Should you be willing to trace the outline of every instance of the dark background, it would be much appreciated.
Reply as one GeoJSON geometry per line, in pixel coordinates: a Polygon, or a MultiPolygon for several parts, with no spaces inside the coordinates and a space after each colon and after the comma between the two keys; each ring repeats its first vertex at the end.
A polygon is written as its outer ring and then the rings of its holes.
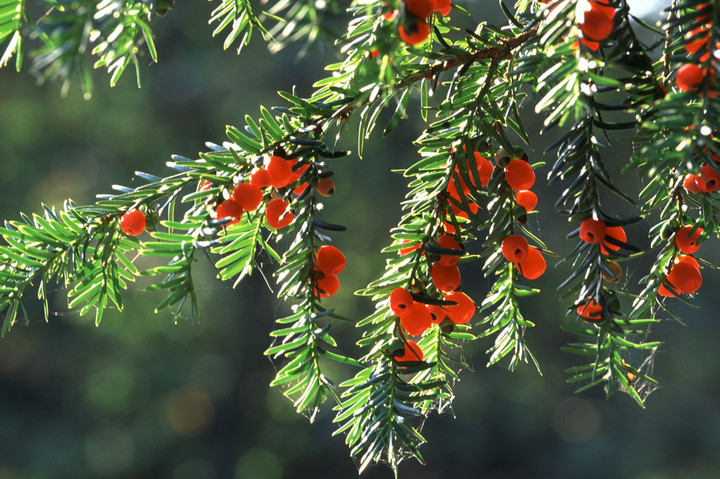
{"type": "MultiPolygon", "coordinates": [[[[287,312],[257,274],[234,289],[216,279],[212,265],[200,263],[195,274],[201,300],[200,324],[151,313],[161,297],[141,292],[142,282],[127,293],[125,312],[110,312],[96,329],[91,315],[80,318],[67,312],[63,289],[58,290],[52,321],[45,323],[31,290],[26,301],[31,319],[29,327],[17,327],[0,342],[0,479],[100,478],[255,479],[356,477],[357,470],[340,435],[333,438],[330,407],[312,424],[297,414],[279,391],[267,388],[275,369],[264,355],[275,318],[287,312]]],[[[542,367],[542,377],[528,364],[511,373],[500,367],[485,368],[487,340],[467,345],[466,353],[476,370],[463,372],[455,391],[454,414],[431,415],[423,430],[429,442],[422,449],[427,466],[408,460],[399,469],[402,478],[484,477],[489,479],[570,478],[704,479],[720,477],[720,355],[718,351],[717,270],[703,269],[705,283],[697,297],[698,309],[678,308],[688,326],[665,320],[653,330],[652,338],[666,342],[655,359],[655,375],[663,386],[649,397],[645,411],[621,393],[606,400],[602,389],[575,395],[563,370],[581,362],[559,348],[574,337],[560,330],[565,311],[554,289],[569,270],[550,268],[540,283],[543,294],[523,301],[523,313],[537,325],[526,336],[542,367]]],[[[131,71],[111,90],[104,72],[97,72],[94,98],[84,101],[78,87],[61,99],[57,83],[38,87],[27,73],[0,69],[0,218],[17,219],[20,212],[39,211],[41,203],[60,206],[66,197],[85,204],[115,183],[132,184],[132,172],[138,169],[159,175],[168,172],[163,163],[174,153],[195,157],[206,141],[223,142],[225,124],[242,126],[244,114],[257,116],[259,105],[279,104],[274,92],[295,87],[306,96],[327,62],[334,61],[332,48],[317,48],[300,61],[293,49],[271,56],[259,40],[239,56],[221,50],[222,39],[212,39],[206,21],[213,5],[206,2],[179,2],[178,9],[156,23],[160,64],[143,63],[143,88],[137,88],[131,71]]],[[[340,293],[327,302],[345,315],[359,319],[373,308],[369,301],[350,294],[382,273],[383,259],[375,252],[388,243],[388,231],[398,220],[406,182],[390,169],[407,166],[417,158],[411,143],[423,126],[413,113],[389,138],[373,137],[362,160],[353,155],[335,163],[337,194],[326,203],[326,220],[346,224],[350,231],[334,236],[349,261],[340,293]]],[[[561,257],[569,248],[564,236],[571,228],[551,208],[558,191],[546,188],[541,170],[537,186],[540,214],[531,218],[532,227],[561,257]]],[[[463,285],[474,298],[482,298],[490,285],[475,264],[463,266],[463,285]]],[[[615,142],[604,159],[617,172],[631,153],[627,145],[615,142]]],[[[650,219],[628,228],[631,240],[645,247],[650,219]]],[[[336,335],[347,351],[358,337],[352,327],[337,324],[336,335]]],[[[627,267],[635,276],[626,282],[634,292],[651,256],[627,267]]],[[[641,180],[630,175],[618,179],[621,186],[636,195],[641,180]]],[[[535,136],[537,143],[528,149],[532,161],[541,161],[545,138],[535,136]]],[[[702,257],[719,264],[715,239],[701,249],[702,257]]],[[[378,465],[362,475],[367,478],[390,478],[391,470],[378,465]]],[[[613,211],[623,215],[634,211],[618,204],[613,211]]],[[[356,151],[353,139],[344,146],[356,151]]]]}

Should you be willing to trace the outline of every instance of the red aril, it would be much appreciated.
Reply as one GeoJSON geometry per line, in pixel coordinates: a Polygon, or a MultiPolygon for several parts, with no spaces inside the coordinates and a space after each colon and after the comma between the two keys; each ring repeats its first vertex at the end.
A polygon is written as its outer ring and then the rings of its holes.
{"type": "Polygon", "coordinates": [[[409,335],[414,336],[420,335],[432,325],[432,316],[424,304],[415,302],[408,313],[399,316],[402,325],[409,335]]]}
{"type": "Polygon", "coordinates": [[[507,165],[505,171],[505,178],[509,186],[515,191],[526,190],[532,187],[535,181],[535,175],[533,170],[529,163],[519,158],[516,158],[507,165]]]}
{"type": "Polygon", "coordinates": [[[529,247],[527,256],[517,264],[522,274],[526,279],[533,280],[541,276],[546,271],[546,262],[538,249],[533,247],[529,247]]]}
{"type": "Polygon", "coordinates": [[[337,248],[331,245],[323,245],[318,250],[316,254],[316,268],[327,275],[337,275],[343,270],[346,264],[346,259],[343,253],[337,248]]]}
{"type": "Polygon", "coordinates": [[[262,191],[260,187],[249,183],[241,183],[236,185],[230,198],[235,201],[246,211],[252,211],[256,210],[262,201],[263,197],[262,191]]]}
{"type": "Polygon", "coordinates": [[[338,291],[339,287],[339,282],[338,278],[334,275],[325,275],[320,278],[316,279],[315,286],[315,294],[320,298],[325,298],[334,295],[338,291]]]}
{"type": "Polygon", "coordinates": [[[293,212],[288,209],[288,203],[280,198],[275,198],[268,203],[266,210],[266,218],[270,227],[274,229],[281,229],[291,224],[293,220],[293,212]]]}
{"type": "Polygon", "coordinates": [[[423,361],[423,353],[420,347],[415,341],[411,340],[407,340],[406,344],[405,342],[403,353],[399,355],[395,355],[395,360],[399,362],[416,361],[423,361]]]}
{"type": "Polygon", "coordinates": [[[600,244],[605,237],[607,229],[606,223],[603,220],[591,218],[586,218],[582,223],[580,227],[579,234],[580,238],[584,241],[591,244],[600,244]]]}
{"type": "Polygon", "coordinates": [[[521,206],[528,212],[532,211],[538,203],[538,199],[535,193],[529,190],[520,190],[515,193],[515,201],[521,206]]]}
{"type": "Polygon", "coordinates": [[[409,45],[413,46],[423,42],[430,36],[430,29],[428,24],[421,20],[417,19],[413,22],[411,22],[407,30],[405,29],[404,25],[399,25],[399,34],[402,40],[409,45]]]}
{"type": "Polygon", "coordinates": [[[698,250],[700,246],[697,242],[703,232],[703,228],[697,227],[692,235],[690,234],[694,227],[689,225],[683,227],[675,233],[675,240],[676,246],[684,253],[689,255],[694,253],[698,250]]]}
{"type": "Polygon", "coordinates": [[[445,300],[454,302],[457,304],[445,306],[446,313],[452,322],[459,324],[465,324],[471,319],[475,312],[476,308],[474,302],[464,293],[458,291],[450,293],[444,296],[445,300]]]}
{"type": "Polygon", "coordinates": [[[624,230],[621,226],[610,226],[606,228],[606,233],[600,248],[602,254],[609,255],[609,250],[614,251],[618,251],[621,247],[606,240],[610,237],[619,242],[626,242],[627,238],[626,234],[624,230]]]}
{"type": "MultiPolygon", "coordinates": [[[[452,236],[447,235],[443,235],[437,240],[438,246],[444,249],[451,249],[461,251],[460,245],[458,243],[452,236]]],[[[460,255],[441,255],[438,263],[444,266],[451,266],[457,264],[460,258],[460,255]]]]}
{"type": "Polygon", "coordinates": [[[410,292],[406,289],[398,287],[391,292],[389,299],[390,308],[396,316],[401,316],[410,312],[415,302],[410,292]]]}
{"type": "Polygon", "coordinates": [[[582,317],[583,319],[595,322],[603,320],[602,313],[602,306],[593,299],[587,298],[590,299],[587,303],[578,306],[576,310],[578,315],[582,317]]]}
{"type": "Polygon", "coordinates": [[[130,236],[138,236],[144,231],[146,224],[146,219],[144,215],[141,211],[134,209],[136,210],[129,210],[122,215],[120,222],[120,227],[123,232],[124,233],[130,236]]]}
{"type": "Polygon", "coordinates": [[[461,283],[460,273],[457,265],[449,266],[444,266],[439,263],[435,263],[431,268],[431,276],[433,283],[438,290],[443,291],[453,291],[459,288],[461,283]]]}
{"type": "Polygon", "coordinates": [[[503,240],[501,245],[502,253],[505,259],[513,263],[519,262],[525,259],[528,253],[529,247],[527,240],[522,235],[512,235],[507,237],[503,240]]]}

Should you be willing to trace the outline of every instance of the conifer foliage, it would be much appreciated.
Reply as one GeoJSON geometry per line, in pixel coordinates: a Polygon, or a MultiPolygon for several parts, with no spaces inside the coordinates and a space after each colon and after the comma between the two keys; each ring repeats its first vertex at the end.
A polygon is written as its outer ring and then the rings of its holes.
{"type": "MultiPolygon", "coordinates": [[[[154,279],[149,289],[166,293],[156,310],[171,309],[175,315],[199,316],[192,267],[200,255],[211,255],[221,280],[237,284],[260,268],[258,255],[274,258],[278,298],[291,304],[293,314],[279,319],[266,354],[281,364],[271,385],[282,389],[298,411],[313,419],[326,402],[360,470],[380,461],[395,469],[405,457],[421,459],[422,425],[429,413],[450,407],[464,363],[463,344],[487,337],[487,364],[505,363],[511,370],[525,361],[541,367],[525,340],[538,318],[521,310],[521,298],[557,288],[568,315],[556,321],[577,337],[563,348],[583,359],[566,372],[579,391],[596,386],[629,394],[640,406],[656,385],[651,368],[659,343],[650,339],[651,326],[666,316],[678,319],[672,305],[689,301],[702,284],[702,245],[719,231],[720,105],[717,73],[720,68],[720,0],[674,0],[667,4],[664,23],[656,28],[636,18],[625,0],[517,0],[514,6],[498,2],[508,22],[496,26],[482,19],[484,2],[421,0],[287,1],[217,0],[211,19],[215,35],[225,35],[224,48],[243,48],[256,31],[274,51],[296,42],[306,49],[319,40],[336,45],[338,58],[308,97],[280,91],[277,105],[246,116],[242,127],[227,126],[227,141],[192,158],[173,156],[166,176],[136,172],[139,187],[114,186],[93,205],[80,206],[68,200],[61,209],[43,206],[41,212],[7,220],[0,230],[0,313],[4,314],[3,333],[29,319],[22,304],[33,289],[46,304],[48,287],[66,287],[69,306],[83,315],[92,311],[98,324],[108,306],[123,309],[122,293],[140,274],[154,279]],[[380,126],[385,137],[407,116],[422,116],[427,126],[417,137],[418,160],[403,170],[409,184],[402,215],[383,248],[385,271],[358,293],[373,302],[375,311],[366,318],[349,318],[324,305],[353,271],[332,238],[347,228],[324,215],[322,205],[343,182],[331,179],[336,158],[362,156],[365,140],[380,126]],[[625,174],[640,177],[644,188],[636,194],[621,190],[605,165],[606,142],[617,130],[633,145],[633,157],[623,160],[625,174]],[[557,262],[549,248],[561,239],[541,237],[527,225],[528,216],[552,207],[568,221],[566,237],[574,248],[557,262]],[[535,113],[553,140],[547,151],[554,159],[546,165],[538,161],[523,121],[535,113]],[[331,332],[349,319],[356,325],[361,357],[350,357],[351,345],[338,344],[331,332]],[[650,249],[639,249],[624,227],[650,217],[650,249]],[[563,186],[554,206],[539,204],[533,186],[543,180],[563,186]],[[357,152],[347,152],[336,148],[352,116],[359,119],[357,152]],[[655,258],[650,271],[628,281],[625,264],[642,254],[655,258]],[[464,289],[470,275],[488,277],[493,283],[484,297],[470,297],[464,289]],[[559,263],[567,278],[559,285],[542,282],[548,262],[559,263]],[[616,217],[607,205],[619,199],[636,209],[636,217],[616,217]],[[329,18],[347,20],[346,33],[333,39],[326,24],[329,18]],[[332,377],[328,362],[340,362],[355,370],[348,378],[332,377]],[[158,258],[163,264],[141,271],[134,264],[138,255],[158,258]],[[637,37],[641,28],[656,38],[650,47],[637,37]],[[459,28],[476,18],[474,29],[459,28]]],[[[40,80],[57,79],[65,92],[75,80],[91,94],[90,66],[107,68],[113,85],[144,50],[157,62],[152,20],[173,10],[173,0],[45,0],[46,12],[29,9],[26,0],[0,0],[0,65],[28,63],[40,80]]]]}

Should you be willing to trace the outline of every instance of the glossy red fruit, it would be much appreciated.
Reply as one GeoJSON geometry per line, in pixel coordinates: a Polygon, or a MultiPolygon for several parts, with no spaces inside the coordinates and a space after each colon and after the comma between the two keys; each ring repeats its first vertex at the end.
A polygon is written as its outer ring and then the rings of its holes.
{"type": "Polygon", "coordinates": [[[686,33],[685,38],[688,42],[684,47],[688,53],[694,54],[702,49],[707,50],[710,40],[708,29],[706,26],[700,26],[686,33]]]}
{"type": "Polygon", "coordinates": [[[614,29],[614,20],[615,10],[613,7],[601,4],[592,0],[580,0],[577,5],[576,16],[580,29],[584,37],[594,41],[602,41],[606,39],[614,29]]]}
{"type": "MultiPolygon", "coordinates": [[[[442,235],[437,241],[439,247],[446,249],[451,249],[461,251],[461,248],[457,241],[451,236],[447,235],[442,235]]],[[[438,263],[444,266],[451,266],[457,264],[460,258],[460,255],[441,255],[438,263]]]]}
{"type": "Polygon", "coordinates": [[[427,305],[427,308],[431,315],[432,321],[434,324],[438,324],[442,323],[447,316],[447,311],[442,306],[434,305],[427,305]]]}
{"type": "Polygon", "coordinates": [[[329,297],[333,295],[338,291],[339,287],[339,282],[338,278],[334,275],[325,275],[320,278],[316,280],[315,287],[315,294],[320,298],[324,298],[329,297]]]}
{"type": "Polygon", "coordinates": [[[407,11],[420,18],[425,19],[431,15],[435,8],[435,0],[406,0],[405,4],[407,11]]]}
{"type": "Polygon", "coordinates": [[[522,235],[512,235],[507,237],[503,240],[501,245],[502,253],[505,259],[513,263],[519,262],[525,259],[528,253],[529,247],[527,240],[522,235]]]}
{"type": "Polygon", "coordinates": [[[249,183],[240,183],[234,187],[231,197],[237,203],[246,211],[252,211],[256,210],[262,201],[263,197],[262,191],[260,187],[249,183]]]}
{"type": "Polygon", "coordinates": [[[451,11],[451,0],[435,0],[434,3],[435,4],[434,11],[439,11],[443,16],[447,16],[451,11]]]}
{"type": "Polygon", "coordinates": [[[416,302],[408,313],[399,316],[402,325],[409,335],[414,336],[420,335],[432,326],[432,316],[424,304],[416,302]]]}
{"type": "Polygon", "coordinates": [[[668,282],[670,282],[674,288],[683,293],[694,293],[702,286],[702,277],[699,270],[690,263],[682,261],[684,262],[679,262],[674,265],[666,278],[668,282]]]}
{"type": "Polygon", "coordinates": [[[260,188],[265,188],[272,185],[272,180],[269,173],[267,169],[261,168],[254,172],[251,176],[249,183],[260,188]]]}
{"type": "Polygon", "coordinates": [[[453,291],[459,288],[461,283],[460,273],[457,265],[449,266],[444,266],[436,262],[431,268],[431,276],[433,283],[438,290],[443,291],[453,291]]]}
{"type": "Polygon", "coordinates": [[[695,182],[698,190],[702,192],[709,193],[717,191],[720,187],[720,175],[711,165],[705,165],[700,168],[700,172],[695,178],[695,182]]]}
{"type": "Polygon", "coordinates": [[[577,307],[576,311],[579,316],[586,320],[594,322],[602,321],[603,318],[602,313],[602,306],[593,299],[591,299],[586,303],[577,307]]]}
{"type": "Polygon", "coordinates": [[[677,231],[675,235],[675,242],[677,247],[684,253],[689,255],[694,253],[698,250],[700,246],[697,242],[704,230],[699,227],[695,229],[694,233],[690,236],[693,226],[688,225],[677,231]]]}
{"type": "Polygon", "coordinates": [[[600,219],[586,218],[582,223],[580,227],[579,234],[580,238],[584,241],[591,244],[600,244],[605,237],[607,229],[606,223],[600,219]]]}
{"type": "Polygon", "coordinates": [[[337,275],[346,267],[346,259],[343,253],[337,248],[331,245],[324,245],[317,249],[316,258],[316,268],[320,271],[327,275],[337,275]]]}
{"type": "Polygon", "coordinates": [[[506,166],[505,173],[505,178],[509,186],[515,191],[526,190],[532,187],[535,181],[535,175],[533,170],[529,163],[519,158],[515,158],[506,166]]]}
{"type": "Polygon", "coordinates": [[[293,189],[293,194],[294,194],[298,196],[302,194],[309,186],[309,184],[308,183],[304,183],[300,185],[293,189]]]}
{"type": "Polygon", "coordinates": [[[693,256],[687,255],[680,255],[675,259],[675,263],[685,263],[689,264],[699,271],[700,267],[698,262],[693,256]]]}
{"type": "Polygon", "coordinates": [[[701,192],[696,183],[698,176],[694,174],[687,174],[683,181],[683,186],[688,193],[695,194],[701,192]]]}
{"type": "Polygon", "coordinates": [[[241,205],[232,199],[228,199],[217,205],[216,211],[216,219],[221,219],[229,217],[235,218],[239,218],[242,216],[243,210],[241,205]]]}
{"type": "Polygon", "coordinates": [[[271,156],[267,168],[268,173],[271,181],[271,185],[276,188],[281,188],[286,186],[292,182],[293,173],[292,168],[292,163],[279,156],[271,156]]]}
{"type": "Polygon", "coordinates": [[[287,202],[280,198],[275,198],[268,203],[266,210],[266,218],[270,227],[274,229],[281,229],[291,224],[294,216],[292,211],[287,207],[289,206],[287,202]]]}
{"type": "Polygon", "coordinates": [[[410,312],[415,302],[410,292],[406,289],[398,287],[391,292],[389,299],[390,308],[396,316],[402,316],[410,312]]]}
{"type": "Polygon", "coordinates": [[[406,344],[405,342],[403,353],[395,356],[395,360],[399,362],[416,361],[422,361],[424,356],[422,350],[416,342],[412,340],[408,340],[406,344]]]}
{"type": "Polygon", "coordinates": [[[451,321],[457,324],[464,324],[468,322],[475,313],[476,307],[472,299],[462,292],[453,292],[444,296],[444,300],[452,301],[457,304],[445,306],[447,313],[447,315],[451,321]]]}
{"type": "Polygon", "coordinates": [[[430,29],[428,24],[421,20],[417,19],[411,23],[406,32],[404,25],[399,25],[399,34],[402,40],[409,45],[413,46],[423,42],[430,36],[430,29]]]}
{"type": "Polygon", "coordinates": [[[328,177],[325,177],[318,180],[316,187],[318,194],[324,197],[328,197],[333,195],[335,190],[335,185],[332,179],[328,177]]]}
{"type": "Polygon", "coordinates": [[[612,251],[618,251],[621,247],[607,241],[607,238],[610,237],[617,241],[625,243],[627,241],[627,237],[624,229],[620,226],[613,226],[611,227],[606,227],[606,232],[605,237],[601,245],[600,249],[602,254],[609,254],[609,250],[612,251]]]}
{"type": "Polygon", "coordinates": [[[129,210],[122,215],[120,222],[120,228],[126,235],[133,236],[138,236],[144,231],[146,224],[146,219],[143,213],[138,210],[129,210]]]}
{"type": "Polygon", "coordinates": [[[535,193],[529,190],[520,190],[515,193],[515,201],[521,206],[528,212],[533,211],[538,202],[538,199],[535,193]]]}
{"type": "Polygon", "coordinates": [[[529,247],[527,256],[517,264],[522,274],[526,279],[533,280],[539,278],[546,271],[546,261],[538,249],[533,247],[529,247]]]}
{"type": "Polygon", "coordinates": [[[685,92],[697,91],[698,87],[702,84],[705,75],[703,70],[699,65],[693,64],[685,64],[679,68],[676,74],[676,85],[680,91],[685,92]]]}

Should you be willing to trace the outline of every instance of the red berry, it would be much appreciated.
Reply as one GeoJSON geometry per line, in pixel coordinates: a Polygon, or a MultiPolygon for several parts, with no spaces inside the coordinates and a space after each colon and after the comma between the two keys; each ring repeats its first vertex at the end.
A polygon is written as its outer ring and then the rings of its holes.
{"type": "Polygon", "coordinates": [[[435,5],[434,7],[434,11],[439,11],[443,16],[447,16],[450,13],[451,9],[451,0],[434,0],[435,5]]]}
{"type": "Polygon", "coordinates": [[[698,250],[700,246],[697,242],[703,232],[703,228],[697,227],[691,237],[690,233],[694,226],[687,225],[677,231],[675,237],[675,242],[680,251],[686,254],[693,254],[698,250]]]}
{"type": "Polygon", "coordinates": [[[338,278],[334,275],[329,275],[325,274],[322,278],[317,279],[315,285],[315,294],[320,298],[325,298],[334,295],[338,291],[339,287],[339,282],[338,278]]]}
{"type": "Polygon", "coordinates": [[[287,160],[291,167],[291,179],[290,183],[292,183],[299,180],[304,173],[309,167],[309,164],[305,164],[294,170],[293,171],[293,167],[297,162],[297,160],[287,160]]]}
{"type": "Polygon", "coordinates": [[[416,342],[412,340],[408,340],[404,345],[404,349],[402,355],[396,355],[395,360],[399,362],[414,361],[423,361],[423,353],[421,349],[416,342]]]}
{"type": "Polygon", "coordinates": [[[455,305],[444,306],[451,321],[457,324],[465,324],[471,319],[475,312],[476,308],[474,302],[465,293],[459,292],[452,292],[444,296],[444,300],[452,301],[456,303],[455,305]]]}
{"type": "Polygon", "coordinates": [[[532,211],[538,203],[538,199],[535,193],[529,190],[521,190],[516,192],[515,196],[515,200],[520,206],[524,207],[527,212],[532,211]]]}
{"type": "Polygon", "coordinates": [[[701,192],[696,183],[698,176],[694,174],[687,174],[683,181],[683,186],[687,192],[695,194],[701,192]]]}
{"type": "Polygon", "coordinates": [[[316,254],[316,267],[326,275],[337,275],[343,270],[346,264],[346,259],[343,253],[337,248],[331,245],[323,245],[318,250],[316,254]]]}
{"type": "Polygon", "coordinates": [[[406,0],[405,3],[407,11],[420,18],[425,19],[430,16],[433,11],[435,7],[435,0],[406,0]]]}
{"type": "Polygon", "coordinates": [[[515,191],[526,190],[532,187],[535,181],[535,175],[533,170],[529,163],[517,157],[506,166],[505,174],[505,178],[509,186],[515,191]]]}
{"type": "Polygon", "coordinates": [[[440,324],[444,320],[448,313],[442,306],[434,305],[427,305],[427,308],[430,313],[432,318],[432,322],[435,324],[440,324]]]}
{"type": "Polygon", "coordinates": [[[579,234],[580,238],[584,241],[591,244],[600,244],[605,237],[607,229],[606,224],[603,220],[590,218],[586,218],[582,223],[580,227],[579,234]]]}
{"type": "MultiPolygon", "coordinates": [[[[402,248],[398,250],[398,254],[402,256],[409,254],[409,253],[418,249],[421,247],[422,243],[418,242],[414,244],[405,248],[402,248]]],[[[412,241],[407,239],[404,239],[400,241],[403,244],[409,243],[412,241]]]]}
{"type": "MultiPolygon", "coordinates": [[[[437,240],[439,247],[446,249],[451,249],[461,251],[460,245],[458,243],[452,236],[447,235],[443,235],[437,240]]],[[[444,266],[451,266],[457,264],[460,258],[460,255],[441,255],[438,263],[444,266]]]]}
{"type": "Polygon", "coordinates": [[[298,196],[302,194],[309,186],[310,185],[306,182],[298,186],[293,190],[293,194],[298,195],[298,196]]]}
{"type": "Polygon", "coordinates": [[[695,64],[685,64],[679,68],[676,74],[676,85],[678,86],[679,90],[684,92],[697,91],[697,89],[703,81],[705,74],[702,68],[695,64]]]}
{"type": "Polygon", "coordinates": [[[328,197],[334,194],[335,189],[335,185],[332,179],[328,177],[324,177],[319,180],[316,185],[317,192],[322,196],[328,197]]]}
{"type": "Polygon", "coordinates": [[[708,193],[717,191],[720,187],[720,175],[711,165],[706,165],[701,167],[699,174],[695,176],[695,181],[697,189],[702,192],[708,193]]]}
{"type": "Polygon", "coordinates": [[[267,169],[271,181],[271,185],[276,188],[282,188],[292,182],[292,177],[293,173],[292,168],[292,163],[279,156],[271,156],[267,169]]]}
{"type": "Polygon", "coordinates": [[[525,259],[528,253],[529,246],[527,241],[522,235],[512,235],[505,238],[502,242],[502,254],[507,260],[513,263],[519,262],[525,259]]]}
{"type": "Polygon", "coordinates": [[[615,9],[610,6],[603,5],[591,0],[581,0],[577,5],[576,15],[580,29],[583,33],[583,37],[596,41],[602,41],[608,37],[614,28],[614,21],[615,9]]]}
{"type": "Polygon", "coordinates": [[[409,335],[414,336],[420,335],[432,326],[432,316],[424,304],[415,302],[409,312],[400,316],[400,322],[409,335]]]}
{"type": "Polygon", "coordinates": [[[287,226],[293,222],[293,212],[288,209],[288,203],[282,199],[278,198],[275,198],[268,203],[266,210],[266,218],[270,227],[274,229],[279,229],[287,226]]]}
{"type": "Polygon", "coordinates": [[[231,196],[231,198],[239,204],[246,211],[252,211],[256,210],[262,201],[263,197],[262,191],[260,187],[249,183],[241,183],[236,185],[231,196]]]}
{"type": "Polygon", "coordinates": [[[144,231],[146,224],[146,220],[144,214],[138,210],[129,210],[122,215],[120,222],[120,227],[123,232],[124,233],[131,236],[138,236],[144,231]]]}
{"type": "Polygon", "coordinates": [[[260,188],[264,188],[272,185],[272,180],[268,170],[264,168],[260,168],[254,172],[251,176],[249,183],[260,188]]]}
{"type": "Polygon", "coordinates": [[[526,258],[519,262],[518,266],[521,272],[526,279],[533,280],[541,276],[546,271],[546,262],[538,249],[530,246],[526,258]]]}
{"type": "Polygon", "coordinates": [[[406,32],[406,30],[403,25],[399,25],[399,34],[403,41],[410,45],[416,45],[425,41],[430,36],[430,29],[428,24],[422,20],[416,19],[413,23],[412,21],[406,32]]]}
{"type": "Polygon", "coordinates": [[[389,299],[390,308],[396,316],[402,316],[410,312],[415,302],[410,292],[406,289],[398,287],[391,292],[389,299]]]}
{"type": "MultiPolygon", "coordinates": [[[[217,206],[216,211],[216,219],[221,219],[229,217],[235,218],[239,218],[242,216],[243,210],[241,205],[232,199],[231,198],[222,202],[217,206]]],[[[237,222],[236,220],[230,224],[237,222]]]]}
{"type": "Polygon", "coordinates": [[[681,262],[689,264],[699,271],[700,269],[698,261],[692,256],[688,255],[679,255],[675,260],[676,264],[681,262]]]}
{"type": "Polygon", "coordinates": [[[674,265],[666,278],[674,288],[683,293],[693,293],[701,287],[702,283],[702,277],[699,270],[692,263],[685,261],[681,261],[674,265]]]}
{"type": "Polygon", "coordinates": [[[608,250],[617,251],[621,248],[620,247],[605,240],[609,237],[623,243],[627,241],[627,237],[624,229],[620,226],[606,227],[606,233],[605,238],[601,244],[600,250],[602,254],[609,254],[608,250]]]}
{"type": "Polygon", "coordinates": [[[591,300],[582,305],[578,306],[576,310],[578,315],[587,320],[595,322],[602,320],[602,306],[593,299],[589,299],[591,300]]]}
{"type": "Polygon", "coordinates": [[[431,278],[436,288],[441,291],[453,291],[459,288],[461,283],[460,273],[457,265],[449,266],[444,266],[439,263],[435,263],[431,269],[431,278]]]}
{"type": "Polygon", "coordinates": [[[702,49],[707,50],[710,40],[707,26],[701,26],[685,33],[685,39],[689,42],[684,45],[687,52],[691,54],[695,54],[702,49]]]}

